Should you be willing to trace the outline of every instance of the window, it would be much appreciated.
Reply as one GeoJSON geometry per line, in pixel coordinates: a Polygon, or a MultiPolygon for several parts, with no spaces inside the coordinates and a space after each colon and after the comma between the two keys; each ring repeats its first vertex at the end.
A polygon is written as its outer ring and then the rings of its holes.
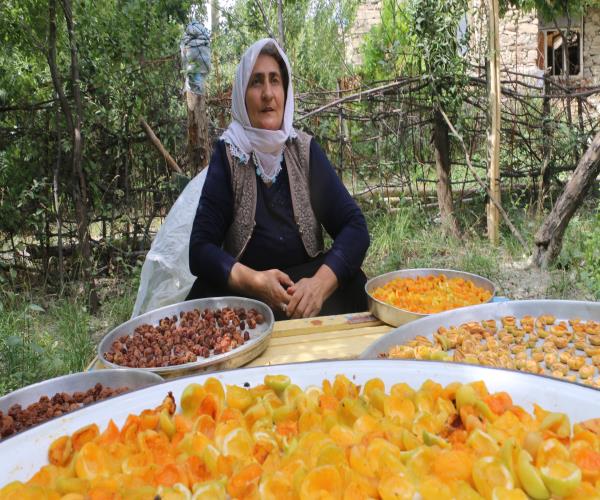
{"type": "Polygon", "coordinates": [[[558,76],[566,76],[568,71],[568,76],[581,76],[582,72],[583,54],[583,48],[581,22],[573,22],[569,29],[567,23],[560,19],[556,23],[545,22],[540,20],[539,26],[538,43],[538,68],[548,72],[549,75],[558,76]],[[568,40],[566,44],[562,36],[568,40]]]}

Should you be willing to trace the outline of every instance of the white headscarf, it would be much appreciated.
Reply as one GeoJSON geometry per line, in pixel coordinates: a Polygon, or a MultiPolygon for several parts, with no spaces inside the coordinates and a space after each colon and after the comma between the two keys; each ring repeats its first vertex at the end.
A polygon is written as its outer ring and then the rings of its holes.
{"type": "Polygon", "coordinates": [[[232,114],[233,120],[221,137],[231,148],[232,154],[245,164],[252,154],[257,167],[257,172],[265,182],[273,182],[280,171],[284,145],[289,137],[297,137],[292,125],[294,110],[294,99],[291,75],[291,67],[285,54],[274,39],[266,38],[258,41],[247,49],[238,65],[234,82],[232,96],[232,114]],[[277,49],[287,68],[288,76],[287,98],[286,99],[282,124],[279,130],[258,129],[251,126],[246,107],[245,98],[247,88],[255,63],[262,49],[270,43],[277,49]]]}

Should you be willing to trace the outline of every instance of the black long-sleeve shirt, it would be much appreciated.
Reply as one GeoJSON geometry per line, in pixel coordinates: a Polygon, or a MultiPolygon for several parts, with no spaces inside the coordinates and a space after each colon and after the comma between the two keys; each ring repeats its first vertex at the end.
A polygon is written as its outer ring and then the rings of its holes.
{"type": "MultiPolygon", "coordinates": [[[[312,207],[318,220],[333,240],[333,244],[326,254],[324,263],[332,269],[341,285],[360,268],[369,244],[369,235],[363,214],[335,172],[324,152],[313,138],[310,148],[309,190],[312,207]]],[[[197,277],[219,286],[226,286],[235,258],[222,248],[226,233],[233,220],[233,190],[224,141],[218,141],[215,146],[194,221],[190,241],[190,271],[197,277]]],[[[310,261],[303,244],[294,218],[287,169],[283,161],[282,168],[274,183],[268,186],[257,176],[257,201],[254,231],[239,261],[255,270],[284,269],[310,261]]]]}

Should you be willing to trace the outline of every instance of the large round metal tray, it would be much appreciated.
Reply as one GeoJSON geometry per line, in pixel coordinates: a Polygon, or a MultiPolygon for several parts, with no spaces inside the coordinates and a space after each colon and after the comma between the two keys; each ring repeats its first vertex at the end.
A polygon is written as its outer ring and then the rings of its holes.
{"type": "Polygon", "coordinates": [[[256,300],[238,297],[217,297],[211,298],[199,299],[178,303],[151,311],[128,321],[114,329],[103,338],[98,348],[98,359],[106,366],[113,368],[120,368],[120,366],[106,360],[103,355],[111,349],[112,343],[118,338],[124,335],[132,335],[136,327],[143,324],[157,325],[161,319],[189,311],[196,309],[214,309],[228,307],[236,308],[241,307],[248,309],[253,308],[263,315],[265,322],[254,329],[248,331],[251,338],[241,346],[231,351],[206,358],[198,357],[197,361],[173,366],[149,368],[139,368],[139,370],[154,372],[166,377],[182,376],[193,372],[214,371],[234,368],[244,365],[262,353],[268,345],[274,324],[273,311],[265,304],[256,300]]]}
{"type": "Polygon", "coordinates": [[[97,383],[101,383],[104,387],[116,388],[127,387],[131,390],[135,390],[164,381],[159,375],[132,369],[112,369],[90,372],[75,373],[47,380],[16,390],[0,398],[0,411],[6,414],[11,406],[18,404],[23,408],[39,401],[40,397],[45,396],[50,398],[57,393],[65,392],[70,394],[74,392],[84,392],[94,387],[97,383]]]}
{"type": "Polygon", "coordinates": [[[529,315],[536,317],[545,314],[555,315],[557,321],[578,318],[582,320],[591,320],[600,321],[600,302],[571,301],[557,300],[525,300],[523,301],[511,301],[466,307],[444,312],[398,327],[380,338],[372,344],[360,355],[360,359],[376,359],[381,354],[387,353],[391,347],[404,344],[419,335],[433,341],[433,335],[439,327],[457,326],[472,321],[480,321],[490,319],[499,320],[504,316],[514,316],[518,319],[524,316],[529,315]]]}
{"type": "MultiPolygon", "coordinates": [[[[355,383],[362,384],[371,378],[378,377],[384,381],[388,391],[392,384],[403,381],[417,389],[425,380],[430,379],[446,385],[453,381],[464,382],[483,380],[491,392],[507,391],[516,403],[531,413],[533,402],[550,411],[561,411],[568,414],[572,423],[600,416],[600,393],[596,390],[537,375],[470,365],[422,361],[392,360],[351,360],[347,361],[314,362],[241,369],[217,373],[213,375],[224,384],[262,384],[265,374],[285,374],[302,387],[321,384],[324,378],[331,380],[338,374],[344,374],[355,383]]],[[[202,383],[209,375],[197,375],[169,381],[144,389],[119,396],[108,401],[98,403],[24,432],[0,444],[0,457],[8,456],[11,460],[0,460],[0,487],[13,480],[27,480],[42,466],[46,464],[48,447],[53,440],[65,434],[69,434],[86,425],[96,423],[102,431],[111,419],[119,426],[123,425],[128,415],[159,405],[168,391],[172,391],[178,405],[183,389],[191,382],[202,383]]]]}
{"type": "Polygon", "coordinates": [[[418,269],[409,269],[390,272],[371,279],[365,284],[365,289],[368,299],[368,303],[369,311],[375,316],[386,323],[396,327],[415,320],[429,316],[429,314],[416,313],[403,309],[394,306],[377,299],[372,296],[372,291],[395,279],[402,278],[412,278],[443,274],[450,278],[461,278],[472,281],[475,285],[490,291],[491,296],[488,302],[492,301],[495,294],[495,285],[489,280],[478,275],[461,271],[445,269],[437,269],[422,268],[418,269]]]}

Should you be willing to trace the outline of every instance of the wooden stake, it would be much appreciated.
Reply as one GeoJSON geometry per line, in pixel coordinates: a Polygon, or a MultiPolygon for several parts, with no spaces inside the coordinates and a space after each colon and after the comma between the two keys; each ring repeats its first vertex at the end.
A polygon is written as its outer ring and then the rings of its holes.
{"type": "Polygon", "coordinates": [[[140,123],[143,129],[147,136],[164,158],[168,166],[173,170],[178,173],[183,174],[182,170],[164,147],[161,142],[155,134],[152,129],[144,119],[143,117],[140,117],[140,123]]]}
{"type": "Polygon", "coordinates": [[[501,118],[500,99],[501,95],[500,86],[499,49],[499,11],[498,0],[488,0],[488,12],[489,30],[488,35],[489,45],[488,66],[489,70],[488,81],[489,109],[488,154],[489,168],[488,172],[490,187],[491,197],[487,207],[487,224],[489,241],[494,245],[498,245],[499,235],[499,212],[492,200],[496,199],[499,204],[501,199],[499,162],[500,150],[500,126],[501,118]]]}

